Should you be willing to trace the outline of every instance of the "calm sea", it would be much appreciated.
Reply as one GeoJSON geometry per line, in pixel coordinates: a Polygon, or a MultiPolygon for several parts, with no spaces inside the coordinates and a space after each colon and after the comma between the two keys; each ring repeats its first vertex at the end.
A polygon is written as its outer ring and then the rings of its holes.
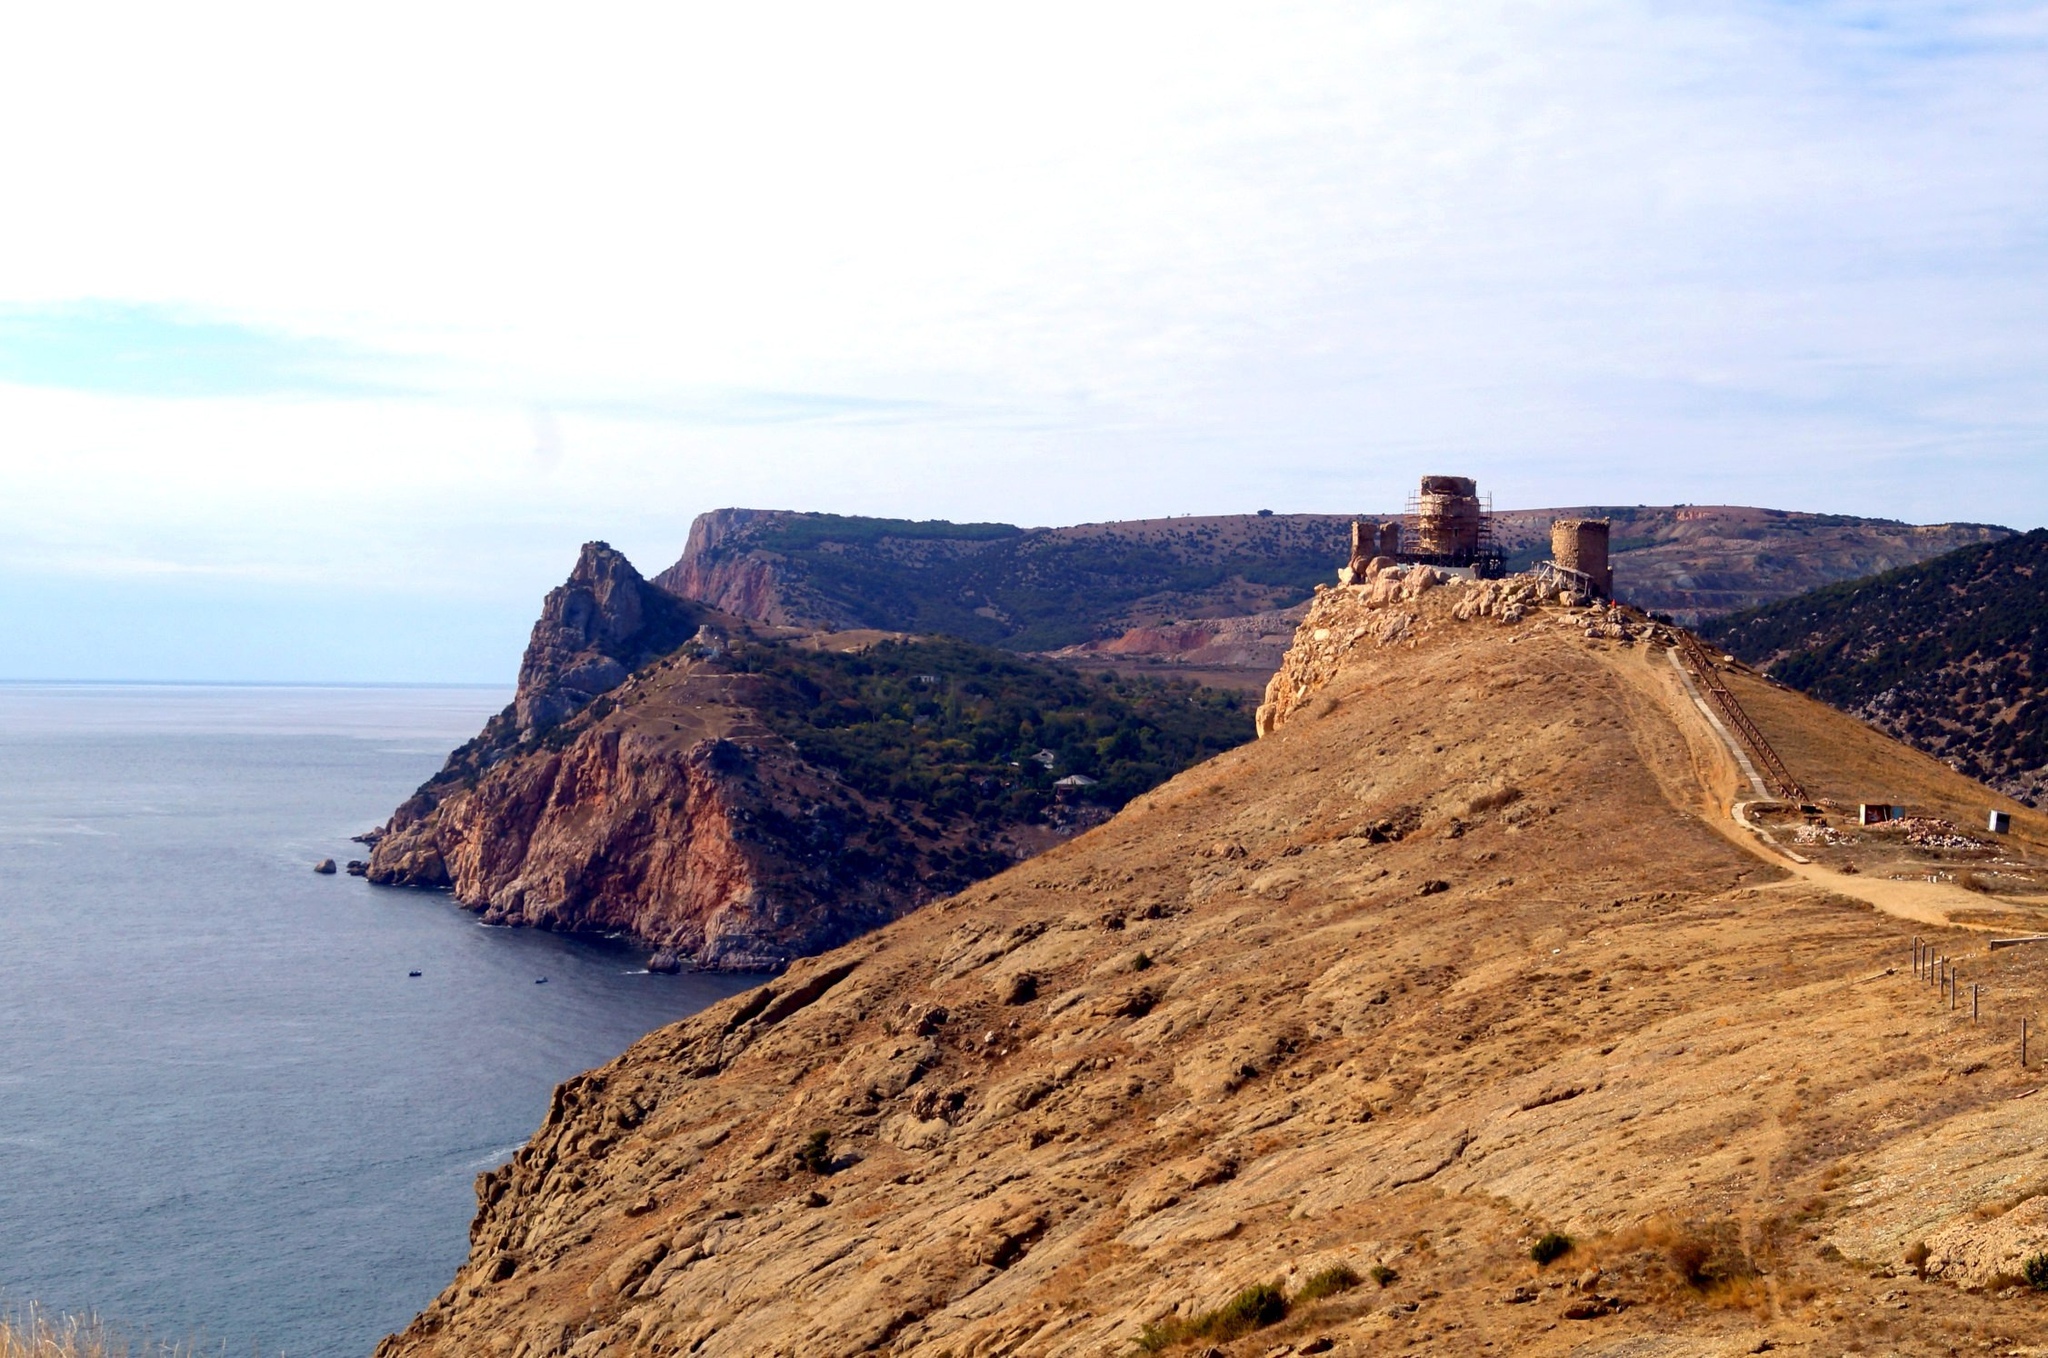
{"type": "Polygon", "coordinates": [[[348,837],[380,821],[509,697],[486,689],[167,687],[0,684],[0,1303],[96,1312],[131,1335],[204,1338],[234,1354],[362,1355],[434,1297],[465,1255],[474,1175],[505,1160],[541,1121],[554,1083],[614,1056],[645,1032],[742,989],[758,978],[646,975],[642,954],[619,945],[483,927],[443,896],[312,874],[314,860],[365,855],[348,837]]]}

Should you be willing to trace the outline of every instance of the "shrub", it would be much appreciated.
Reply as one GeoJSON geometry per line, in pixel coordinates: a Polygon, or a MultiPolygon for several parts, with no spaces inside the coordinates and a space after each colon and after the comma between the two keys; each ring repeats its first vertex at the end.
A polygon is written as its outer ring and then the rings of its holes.
{"type": "Polygon", "coordinates": [[[1144,1327],[1136,1346],[1141,1352],[1154,1353],[1192,1339],[1230,1340],[1285,1319],[1289,1304],[1278,1286],[1261,1283],[1245,1288],[1220,1307],[1189,1319],[1170,1318],[1144,1327]]]}
{"type": "Polygon", "coordinates": [[[1255,1284],[1242,1290],[1216,1312],[1218,1324],[1215,1334],[1240,1334],[1278,1322],[1286,1316],[1289,1303],[1280,1289],[1270,1284],[1255,1284]]]}
{"type": "Polygon", "coordinates": [[[1293,1299],[1293,1304],[1305,1304],[1357,1287],[1361,1281],[1359,1275],[1347,1266],[1339,1264],[1312,1274],[1303,1284],[1293,1299]]]}
{"type": "Polygon", "coordinates": [[[2028,1257],[2022,1264],[2022,1276],[2028,1286],[2038,1291],[2048,1291],[2048,1250],[2028,1257]]]}
{"type": "Polygon", "coordinates": [[[833,1158],[830,1146],[830,1132],[822,1130],[814,1132],[798,1152],[796,1157],[799,1168],[807,1172],[821,1175],[831,1173],[833,1158]]]}
{"type": "Polygon", "coordinates": [[[1369,1276],[1375,1284],[1382,1288],[1387,1287],[1399,1279],[1399,1275],[1395,1269],[1383,1264],[1376,1264],[1367,1271],[1369,1276]]]}
{"type": "Polygon", "coordinates": [[[1570,1237],[1554,1231],[1543,1234],[1530,1248],[1530,1257],[1539,1265],[1546,1265],[1571,1251],[1574,1243],[1570,1237]]]}
{"type": "Polygon", "coordinates": [[[1665,1253],[1668,1264],[1688,1283],[1697,1286],[1704,1282],[1706,1266],[1712,1256],[1712,1248],[1709,1242],[1689,1233],[1679,1232],[1670,1237],[1665,1244],[1665,1253]]]}

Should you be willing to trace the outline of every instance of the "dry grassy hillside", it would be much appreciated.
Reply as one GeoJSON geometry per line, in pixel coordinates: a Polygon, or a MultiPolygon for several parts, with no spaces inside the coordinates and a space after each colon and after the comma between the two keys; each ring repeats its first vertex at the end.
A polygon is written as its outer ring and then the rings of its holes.
{"type": "MultiPolygon", "coordinates": [[[[508,1167],[483,1177],[470,1258],[448,1290],[381,1354],[825,1354],[1460,1353],[2018,1352],[2048,1331],[2048,1303],[2015,1279],[2048,1243],[2048,1102],[2017,1056],[2017,1024],[2047,992],[2034,948],[1986,953],[1985,932],[1947,918],[2024,920],[2048,828],[2024,812],[2008,844],[2010,901],[1939,881],[1945,851],[1869,842],[1855,875],[1802,850],[1799,863],[1726,814],[1745,791],[1734,761],[1645,627],[1543,607],[1506,624],[1453,586],[1373,604],[1345,590],[1320,595],[1290,656],[1273,734],[1185,773],[1091,833],[642,1042],[612,1064],[561,1087],[545,1124],[508,1167]],[[1976,1024],[1908,968],[1910,939],[1929,939],[1985,988],[1976,1024]],[[1553,1232],[1570,1246],[1545,1266],[1530,1251],[1553,1232]]],[[[1881,784],[1925,810],[1962,815],[1989,794],[1818,705],[1738,675],[1736,685],[1802,778],[1837,795],[1881,784]]]]}

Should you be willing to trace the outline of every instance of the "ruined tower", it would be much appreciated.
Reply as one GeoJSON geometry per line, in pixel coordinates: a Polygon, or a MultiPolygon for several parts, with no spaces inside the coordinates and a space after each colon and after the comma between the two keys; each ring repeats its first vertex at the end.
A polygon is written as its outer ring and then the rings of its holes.
{"type": "Polygon", "coordinates": [[[1609,562],[1610,522],[1603,519],[1557,519],[1552,524],[1552,558],[1557,566],[1588,576],[1597,595],[1612,598],[1612,572],[1609,562]]]}
{"type": "Polygon", "coordinates": [[[1468,560],[1478,553],[1483,515],[1475,481],[1470,478],[1449,476],[1427,476],[1422,479],[1417,504],[1416,551],[1427,555],[1468,560]]]}

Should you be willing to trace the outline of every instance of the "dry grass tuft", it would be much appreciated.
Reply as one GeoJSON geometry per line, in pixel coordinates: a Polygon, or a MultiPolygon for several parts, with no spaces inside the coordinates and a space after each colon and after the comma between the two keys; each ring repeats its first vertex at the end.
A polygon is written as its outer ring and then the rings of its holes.
{"type": "Polygon", "coordinates": [[[1593,1257],[1616,1257],[1638,1252],[1653,1253],[1679,1281],[1719,1304],[1746,1306],[1752,1304],[1746,1286],[1757,1279],[1757,1265],[1741,1247],[1732,1223],[1703,1224],[1659,1216],[1597,1240],[1593,1257]]]}
{"type": "Polygon", "coordinates": [[[1467,801],[1464,815],[1474,816],[1506,807],[1519,800],[1523,795],[1519,788],[1507,785],[1476,796],[1467,801]]]}
{"type": "Polygon", "coordinates": [[[127,1344],[112,1337],[97,1320],[73,1316],[52,1319],[34,1308],[25,1313],[0,1321],[0,1358],[125,1358],[131,1351],[127,1344]]]}
{"type": "Polygon", "coordinates": [[[190,1358],[197,1353],[196,1346],[147,1343],[136,1345],[114,1333],[94,1316],[53,1316],[33,1306],[9,1316],[0,1317],[0,1358],[190,1358]]]}
{"type": "Polygon", "coordinates": [[[92,1315],[54,1315],[32,1304],[9,1315],[0,1315],[0,1358],[200,1358],[213,1351],[196,1339],[178,1343],[151,1340],[131,1341],[92,1315]]]}

